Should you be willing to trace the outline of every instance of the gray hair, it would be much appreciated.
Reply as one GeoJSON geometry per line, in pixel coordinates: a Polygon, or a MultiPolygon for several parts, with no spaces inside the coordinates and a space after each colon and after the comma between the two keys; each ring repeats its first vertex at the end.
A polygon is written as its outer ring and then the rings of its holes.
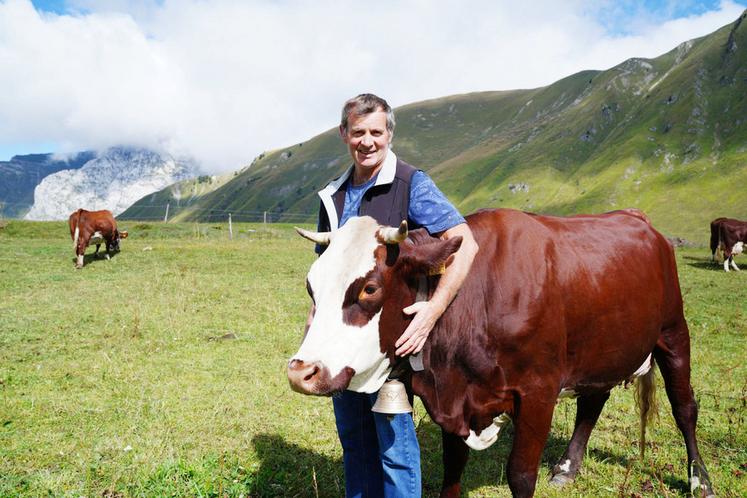
{"type": "Polygon", "coordinates": [[[346,101],[343,107],[340,126],[343,131],[347,132],[348,126],[348,120],[351,113],[357,116],[360,116],[380,111],[386,113],[386,125],[387,129],[390,133],[394,133],[395,121],[393,110],[385,100],[373,94],[365,93],[357,96],[346,101]]]}

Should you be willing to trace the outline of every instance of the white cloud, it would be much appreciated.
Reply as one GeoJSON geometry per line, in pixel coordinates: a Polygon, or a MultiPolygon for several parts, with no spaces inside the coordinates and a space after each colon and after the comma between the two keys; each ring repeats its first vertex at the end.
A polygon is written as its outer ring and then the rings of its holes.
{"type": "Polygon", "coordinates": [[[633,56],[656,57],[688,39],[701,36],[735,20],[744,7],[725,0],[716,10],[665,22],[638,9],[622,11],[612,2],[553,2],[471,1],[384,0],[359,6],[329,0],[303,1],[108,1],[75,0],[68,3],[72,14],[62,16],[36,12],[28,0],[0,0],[0,109],[0,142],[58,142],[68,151],[125,143],[164,148],[173,153],[193,155],[213,172],[238,169],[262,151],[303,141],[337,124],[343,100],[365,90],[380,94],[396,106],[419,100],[472,91],[537,87],[584,69],[605,69],[633,56]],[[607,15],[631,25],[624,35],[610,33],[607,15]]]}

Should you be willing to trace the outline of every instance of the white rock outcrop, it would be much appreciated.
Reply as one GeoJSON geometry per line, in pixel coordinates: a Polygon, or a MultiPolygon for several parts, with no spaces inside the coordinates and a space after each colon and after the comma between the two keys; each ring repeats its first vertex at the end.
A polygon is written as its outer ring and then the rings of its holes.
{"type": "Polygon", "coordinates": [[[24,218],[30,220],[64,220],[74,211],[80,208],[91,210],[109,209],[116,216],[142,197],[160,190],[174,183],[198,175],[197,168],[190,162],[176,160],[149,150],[123,147],[114,147],[103,152],[88,162],[79,169],[59,171],[44,178],[34,191],[34,204],[24,218]]]}

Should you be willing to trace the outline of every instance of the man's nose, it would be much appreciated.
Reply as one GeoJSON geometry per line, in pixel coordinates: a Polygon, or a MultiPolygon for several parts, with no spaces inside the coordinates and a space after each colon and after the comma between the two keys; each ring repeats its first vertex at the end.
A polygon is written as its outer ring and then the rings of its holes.
{"type": "Polygon", "coordinates": [[[362,137],[361,143],[365,146],[369,146],[373,145],[373,138],[370,134],[366,134],[362,137]]]}

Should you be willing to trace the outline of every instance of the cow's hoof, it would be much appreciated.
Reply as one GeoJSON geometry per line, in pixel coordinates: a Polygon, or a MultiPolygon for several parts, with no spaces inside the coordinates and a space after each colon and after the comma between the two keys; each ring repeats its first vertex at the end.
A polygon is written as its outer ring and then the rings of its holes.
{"type": "Polygon", "coordinates": [[[568,484],[574,482],[574,477],[568,474],[561,473],[555,474],[551,477],[550,484],[555,487],[563,487],[568,484]]]}
{"type": "Polygon", "coordinates": [[[709,476],[702,461],[692,461],[690,465],[690,490],[692,498],[715,498],[716,496],[714,491],[713,491],[709,476]]]}
{"type": "Polygon", "coordinates": [[[709,483],[708,484],[698,483],[696,478],[695,480],[691,480],[691,494],[692,498],[717,498],[709,483]]]}

